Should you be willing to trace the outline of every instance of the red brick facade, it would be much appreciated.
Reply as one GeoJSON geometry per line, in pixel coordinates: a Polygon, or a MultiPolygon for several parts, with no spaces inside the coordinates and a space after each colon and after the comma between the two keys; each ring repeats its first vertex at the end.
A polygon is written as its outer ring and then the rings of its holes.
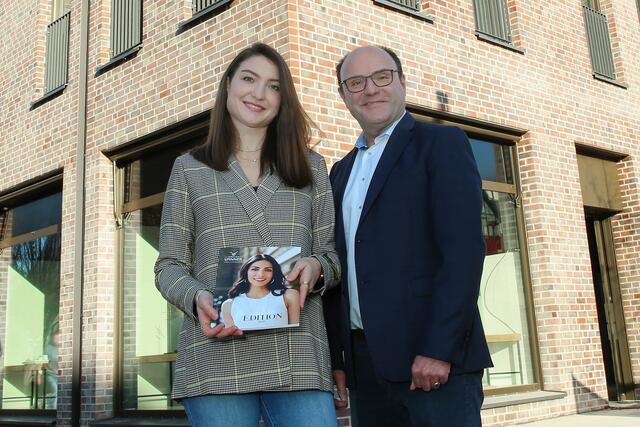
{"type": "Polygon", "coordinates": [[[68,85],[63,93],[30,111],[29,104],[43,96],[46,29],[51,13],[51,0],[4,2],[0,7],[0,20],[6,32],[0,49],[0,96],[3,114],[0,123],[0,192],[57,169],[63,169],[63,202],[60,316],[61,341],[57,424],[68,425],[71,415],[71,354],[74,275],[84,273],[82,341],[82,424],[114,415],[117,256],[113,187],[113,162],[102,153],[211,109],[221,72],[237,51],[258,40],[275,46],[289,62],[302,102],[319,129],[317,150],[333,162],[350,150],[359,130],[338,96],[334,66],[349,49],[366,44],[380,44],[394,49],[402,60],[407,79],[408,103],[418,111],[439,109],[437,91],[447,95],[450,114],[526,131],[517,144],[518,163],[543,389],[567,392],[566,398],[482,410],[485,426],[496,426],[601,408],[608,402],[575,144],[611,151],[626,156],[617,165],[624,210],[613,218],[615,249],[635,385],[640,383],[640,182],[639,147],[635,133],[640,129],[640,18],[633,0],[600,0],[600,8],[608,20],[617,81],[627,88],[593,78],[581,1],[539,2],[507,0],[513,44],[521,52],[481,40],[476,35],[472,0],[422,0],[422,14],[432,16],[433,22],[369,1],[233,0],[228,9],[176,35],[179,24],[191,17],[191,0],[143,2],[143,44],[136,56],[95,77],[95,70],[109,61],[111,0],[90,1],[88,61],[89,65],[86,156],[85,272],[74,271],[76,177],[80,86],[79,77],[82,2],[72,2],[68,85]]]}

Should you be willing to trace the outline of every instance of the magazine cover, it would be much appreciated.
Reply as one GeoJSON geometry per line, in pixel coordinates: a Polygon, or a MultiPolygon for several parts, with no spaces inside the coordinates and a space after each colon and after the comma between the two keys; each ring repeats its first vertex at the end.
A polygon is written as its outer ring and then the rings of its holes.
{"type": "Polygon", "coordinates": [[[227,327],[236,326],[244,331],[258,330],[299,326],[300,307],[298,290],[291,284],[285,278],[300,258],[301,251],[300,247],[229,247],[220,250],[214,299],[214,307],[220,315],[218,322],[212,322],[212,327],[220,321],[227,327]]]}

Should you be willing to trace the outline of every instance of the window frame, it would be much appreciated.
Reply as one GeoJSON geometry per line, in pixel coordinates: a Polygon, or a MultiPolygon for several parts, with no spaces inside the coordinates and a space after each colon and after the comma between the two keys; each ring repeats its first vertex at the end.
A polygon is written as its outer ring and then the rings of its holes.
{"type": "Polygon", "coordinates": [[[514,184],[482,180],[482,190],[495,191],[513,195],[514,199],[522,277],[523,295],[526,302],[526,318],[529,329],[529,338],[528,342],[531,353],[533,376],[535,381],[528,384],[492,388],[483,390],[486,396],[506,395],[514,393],[544,390],[537,326],[535,311],[526,232],[526,226],[521,198],[522,194],[520,181],[518,153],[516,149],[517,143],[526,132],[525,130],[512,128],[455,115],[447,112],[409,105],[408,110],[417,120],[460,127],[470,138],[478,139],[494,144],[509,147],[511,156],[511,167],[514,184]]]}
{"type": "Polygon", "coordinates": [[[613,50],[613,43],[609,26],[609,20],[606,14],[601,11],[599,2],[596,0],[584,0],[582,6],[584,22],[584,26],[592,74],[595,79],[606,82],[625,89],[628,88],[626,84],[620,82],[620,78],[616,68],[616,59],[613,50]],[[607,30],[598,31],[598,25],[604,24],[598,20],[603,20],[607,30]],[[604,37],[597,36],[604,33],[604,37]]]}
{"type": "MultiPolygon", "coordinates": [[[[122,0],[139,3],[139,22],[137,22],[139,31],[134,32],[139,39],[126,48],[118,52],[114,52],[114,44],[116,40],[114,28],[115,16],[114,18],[115,2],[119,0],[110,0],[110,15],[109,19],[110,24],[109,33],[109,61],[102,65],[96,66],[94,77],[97,77],[115,67],[137,56],[138,52],[142,49],[143,45],[144,30],[143,26],[144,18],[144,4],[143,0],[122,0]]],[[[129,23],[130,27],[127,27],[132,34],[135,29],[136,23],[129,23]]],[[[134,14],[133,18],[137,18],[134,14]]]]}
{"type": "Polygon", "coordinates": [[[63,93],[68,84],[69,76],[69,57],[70,33],[71,11],[66,9],[66,3],[63,3],[62,10],[68,10],[54,19],[46,26],[45,43],[44,72],[44,78],[42,82],[42,86],[44,93],[41,97],[30,104],[29,111],[33,110],[39,106],[63,93]]]}
{"type": "MultiPolygon", "coordinates": [[[[48,174],[25,182],[1,192],[0,193],[0,252],[19,244],[38,239],[42,237],[61,234],[62,222],[44,227],[13,236],[7,231],[5,219],[8,212],[15,208],[36,200],[58,193],[63,194],[62,179],[62,170],[57,170],[48,174]]],[[[0,409],[0,420],[6,415],[27,416],[43,416],[47,419],[55,420],[57,409],[0,409]]],[[[5,315],[7,311],[3,311],[0,315],[5,315]]],[[[59,251],[62,253],[62,246],[59,251]]]]}
{"type": "Polygon", "coordinates": [[[421,0],[415,0],[416,7],[412,7],[404,4],[402,0],[373,0],[373,4],[379,6],[402,13],[407,15],[424,21],[433,25],[435,17],[427,13],[427,8],[425,8],[421,0]]]}
{"type": "MultiPolygon", "coordinates": [[[[184,416],[184,409],[125,409],[124,355],[124,305],[125,267],[124,263],[125,249],[125,221],[128,213],[159,205],[164,202],[164,191],[141,198],[125,201],[126,182],[125,171],[128,165],[150,154],[181,146],[187,149],[198,144],[197,140],[205,138],[208,132],[210,109],[195,116],[104,152],[113,163],[113,194],[116,235],[116,281],[115,285],[114,360],[113,406],[115,416],[141,416],[153,418],[184,416]]],[[[170,362],[171,354],[162,355],[142,356],[154,361],[170,362]],[[158,360],[163,357],[168,360],[158,360]]]]}
{"type": "Polygon", "coordinates": [[[229,9],[233,0],[217,0],[212,4],[197,10],[197,5],[198,0],[189,0],[191,4],[192,16],[179,24],[176,33],[178,35],[199,24],[229,9]]]}
{"type": "MultiPolygon", "coordinates": [[[[516,38],[513,29],[512,17],[510,16],[509,7],[509,0],[496,0],[502,2],[503,11],[505,16],[503,24],[506,25],[507,33],[506,38],[502,37],[498,34],[493,34],[481,28],[484,24],[480,16],[480,10],[479,1],[486,1],[484,0],[474,0],[472,1],[475,24],[475,34],[478,39],[485,41],[498,46],[503,47],[518,53],[524,54],[525,50],[515,44],[514,39],[516,38]]],[[[495,14],[492,10],[490,13],[495,14]]]]}

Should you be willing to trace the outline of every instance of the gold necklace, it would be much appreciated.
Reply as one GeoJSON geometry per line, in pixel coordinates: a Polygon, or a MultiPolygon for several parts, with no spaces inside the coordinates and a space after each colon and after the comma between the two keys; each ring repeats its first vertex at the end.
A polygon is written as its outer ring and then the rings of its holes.
{"type": "Polygon", "coordinates": [[[259,158],[255,159],[251,159],[242,157],[237,154],[236,153],[236,157],[240,160],[242,160],[246,162],[251,162],[255,164],[256,163],[261,159],[259,158]]]}
{"type": "Polygon", "coordinates": [[[237,151],[245,153],[252,153],[256,152],[261,151],[262,147],[262,145],[256,149],[252,150],[245,150],[238,148],[237,147],[237,151]]]}

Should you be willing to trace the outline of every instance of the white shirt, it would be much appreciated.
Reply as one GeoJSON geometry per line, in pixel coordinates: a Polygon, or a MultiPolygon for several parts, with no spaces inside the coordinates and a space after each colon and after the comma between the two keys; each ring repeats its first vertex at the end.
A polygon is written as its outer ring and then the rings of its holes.
{"type": "Polygon", "coordinates": [[[348,284],[350,307],[350,321],[352,329],[363,329],[360,311],[357,284],[357,279],[355,263],[355,237],[364,203],[371,180],[386,146],[387,142],[396,126],[406,113],[393,123],[374,139],[374,144],[367,148],[364,132],[360,135],[354,146],[359,149],[345,189],[342,204],[342,212],[347,252],[348,284]]]}

